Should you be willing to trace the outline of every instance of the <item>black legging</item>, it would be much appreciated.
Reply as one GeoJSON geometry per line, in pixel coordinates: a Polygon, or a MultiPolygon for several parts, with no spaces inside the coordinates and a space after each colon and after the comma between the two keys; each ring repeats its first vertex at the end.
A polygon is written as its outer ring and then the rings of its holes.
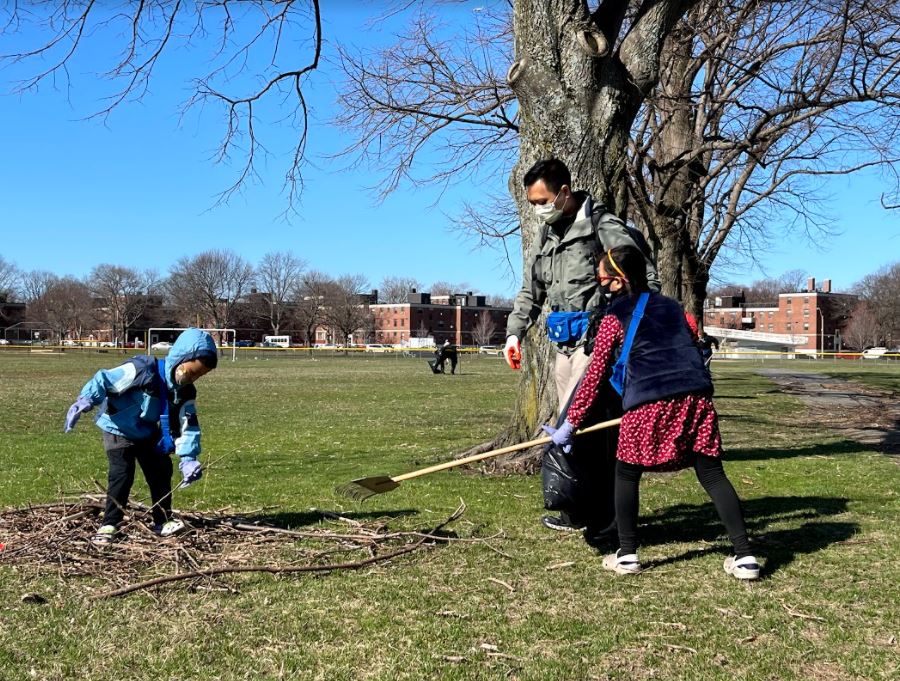
{"type": "MultiPolygon", "coordinates": [[[[721,459],[698,454],[695,458],[694,470],[700,483],[712,500],[733,544],[736,558],[752,555],[739,499],[723,468],[721,459]]],[[[621,554],[635,554],[638,545],[637,536],[637,521],[639,505],[639,483],[642,474],[647,468],[618,460],[616,464],[615,503],[617,523],[621,554]]]]}

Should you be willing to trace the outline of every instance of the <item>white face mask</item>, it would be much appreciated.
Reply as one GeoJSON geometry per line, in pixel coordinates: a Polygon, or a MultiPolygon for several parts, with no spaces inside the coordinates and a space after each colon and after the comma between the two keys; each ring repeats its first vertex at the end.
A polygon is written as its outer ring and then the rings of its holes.
{"type": "Polygon", "coordinates": [[[533,207],[535,215],[548,225],[551,224],[560,218],[563,214],[563,210],[556,207],[556,201],[561,193],[561,189],[557,194],[553,201],[542,205],[536,205],[533,207]]]}

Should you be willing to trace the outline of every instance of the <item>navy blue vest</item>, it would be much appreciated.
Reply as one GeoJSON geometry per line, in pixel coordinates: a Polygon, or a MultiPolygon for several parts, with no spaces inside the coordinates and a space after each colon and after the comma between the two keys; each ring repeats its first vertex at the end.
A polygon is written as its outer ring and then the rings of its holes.
{"type": "MultiPolygon", "coordinates": [[[[693,339],[685,317],[684,311],[679,302],[651,291],[644,315],[637,330],[628,360],[623,399],[623,408],[627,411],[642,404],[691,393],[700,393],[712,395],[713,388],[710,375],[702,360],[699,350],[693,339]]],[[[627,333],[637,298],[627,295],[622,295],[614,300],[608,308],[607,312],[616,316],[627,333]]]]}

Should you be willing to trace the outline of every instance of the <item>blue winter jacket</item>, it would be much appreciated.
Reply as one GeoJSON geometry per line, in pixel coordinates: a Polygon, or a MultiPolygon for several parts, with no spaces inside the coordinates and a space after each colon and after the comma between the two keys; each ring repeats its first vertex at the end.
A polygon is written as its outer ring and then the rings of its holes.
{"type": "MultiPolygon", "coordinates": [[[[159,374],[155,358],[140,354],[113,369],[98,371],[81,391],[80,396],[89,400],[92,406],[101,406],[95,421],[100,430],[132,440],[160,439],[160,419],[162,408],[159,374]]],[[[213,367],[218,357],[215,343],[209,333],[191,327],[181,333],[169,351],[164,364],[169,411],[170,427],[176,454],[183,459],[196,459],[200,453],[200,431],[195,402],[196,390],[193,385],[177,386],[174,381],[175,368],[183,362],[203,357],[211,358],[213,367]]]]}

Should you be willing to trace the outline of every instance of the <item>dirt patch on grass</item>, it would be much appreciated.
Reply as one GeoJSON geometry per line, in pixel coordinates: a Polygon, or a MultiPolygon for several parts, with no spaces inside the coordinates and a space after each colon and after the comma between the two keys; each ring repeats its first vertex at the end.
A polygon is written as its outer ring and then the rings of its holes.
{"type": "Polygon", "coordinates": [[[841,380],[824,374],[800,372],[782,369],[760,369],[757,373],[777,383],[784,393],[796,396],[807,406],[809,421],[820,424],[848,439],[868,445],[881,452],[894,456],[900,456],[900,392],[881,390],[854,382],[841,380]]]}

